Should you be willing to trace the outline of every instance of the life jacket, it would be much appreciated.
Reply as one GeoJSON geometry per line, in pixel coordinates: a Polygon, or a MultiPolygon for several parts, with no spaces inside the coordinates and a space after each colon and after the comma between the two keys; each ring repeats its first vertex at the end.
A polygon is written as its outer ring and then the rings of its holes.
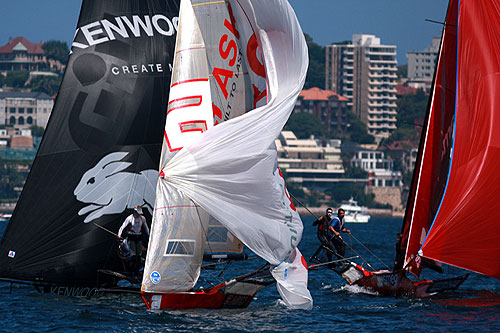
{"type": "Polygon", "coordinates": [[[331,220],[328,220],[328,216],[322,216],[322,218],[323,219],[319,220],[318,229],[318,236],[320,235],[324,236],[328,236],[329,231],[329,227],[331,223],[331,220]]]}

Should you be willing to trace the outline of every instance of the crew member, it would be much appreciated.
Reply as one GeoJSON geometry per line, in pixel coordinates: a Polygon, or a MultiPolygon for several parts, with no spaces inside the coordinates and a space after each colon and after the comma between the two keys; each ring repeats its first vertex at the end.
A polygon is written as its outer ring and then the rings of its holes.
{"type": "Polygon", "coordinates": [[[132,257],[131,263],[132,265],[131,270],[137,273],[140,267],[141,258],[142,254],[142,234],[143,230],[149,237],[149,229],[146,223],[146,219],[143,215],[142,206],[135,206],[133,213],[126,218],[119,230],[118,234],[119,240],[123,239],[122,235],[125,230],[126,234],[124,238],[126,238],[132,257]]]}
{"type": "Polygon", "coordinates": [[[328,208],[325,215],[320,217],[314,222],[313,221],[313,226],[318,226],[317,232],[317,236],[322,245],[328,248],[330,251],[327,250],[326,253],[328,261],[332,261],[332,252],[335,251],[333,242],[332,241],[333,233],[333,229],[331,226],[332,221],[333,209],[332,208],[328,208]]]}
{"type": "Polygon", "coordinates": [[[341,236],[340,231],[350,234],[352,232],[344,227],[344,219],[345,213],[344,209],[340,208],[339,207],[337,217],[333,218],[331,224],[331,229],[334,233],[332,241],[338,254],[342,257],[346,256],[345,255],[345,249],[346,245],[341,236]]]}

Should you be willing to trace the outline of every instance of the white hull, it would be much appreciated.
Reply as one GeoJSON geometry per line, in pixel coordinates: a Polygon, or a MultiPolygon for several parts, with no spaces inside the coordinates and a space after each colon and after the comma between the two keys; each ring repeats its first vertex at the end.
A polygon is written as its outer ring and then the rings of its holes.
{"type": "Polygon", "coordinates": [[[348,201],[341,205],[340,209],[341,208],[345,210],[345,213],[344,222],[349,223],[366,223],[370,220],[370,215],[365,214],[361,213],[366,210],[366,207],[360,207],[357,202],[352,198],[351,197],[348,201]]]}
{"type": "Polygon", "coordinates": [[[345,223],[367,223],[371,217],[370,215],[360,214],[346,214],[344,218],[345,223]]]}

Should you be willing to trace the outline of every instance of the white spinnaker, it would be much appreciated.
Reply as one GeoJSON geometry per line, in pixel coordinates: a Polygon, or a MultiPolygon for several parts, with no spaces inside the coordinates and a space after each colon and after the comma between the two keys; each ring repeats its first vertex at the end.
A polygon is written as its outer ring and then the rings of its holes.
{"type": "Polygon", "coordinates": [[[283,302],[287,307],[295,309],[302,309],[311,310],[313,302],[312,298],[307,288],[308,278],[308,272],[306,262],[297,247],[285,262],[284,261],[275,267],[272,271],[273,276],[277,282],[277,288],[283,300],[283,302]]]}
{"type": "MultiPolygon", "coordinates": [[[[155,208],[153,216],[152,228],[142,284],[142,291],[155,292],[185,291],[193,288],[198,279],[205,245],[205,234],[210,216],[174,185],[164,181],[157,181],[155,208]]],[[[209,76],[204,42],[199,27],[189,0],[182,0],[180,11],[180,18],[169,100],[160,167],[165,165],[185,145],[193,141],[209,128],[213,127],[213,118],[211,107],[209,76]]]]}
{"type": "MultiPolygon", "coordinates": [[[[164,178],[159,181],[170,183],[193,200],[225,226],[254,252],[272,264],[277,265],[288,257],[300,241],[303,228],[300,218],[289,198],[282,178],[277,167],[277,156],[274,141],[287,121],[304,83],[308,64],[307,48],[301,28],[292,9],[285,0],[235,0],[229,2],[234,6],[240,6],[236,20],[248,19],[260,45],[268,81],[268,103],[239,117],[225,122],[208,130],[193,143],[185,147],[167,163],[164,169],[164,178]]],[[[304,298],[311,298],[306,286],[304,298]]]]}

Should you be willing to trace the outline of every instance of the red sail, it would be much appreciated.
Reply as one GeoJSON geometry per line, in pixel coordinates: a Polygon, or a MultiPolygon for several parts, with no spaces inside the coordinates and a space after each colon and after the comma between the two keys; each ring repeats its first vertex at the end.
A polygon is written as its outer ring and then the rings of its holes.
{"type": "MultiPolygon", "coordinates": [[[[447,42],[457,46],[456,59],[456,95],[455,125],[452,160],[449,176],[444,195],[431,229],[422,248],[424,257],[433,259],[500,279],[500,201],[497,196],[500,192],[500,27],[500,2],[490,0],[462,0],[451,2],[449,12],[458,11],[455,30],[457,34],[456,41],[447,40],[445,32],[444,47],[446,53],[447,42]]],[[[434,114],[430,117],[448,119],[451,109],[439,107],[439,100],[436,95],[433,101],[434,114]],[[439,110],[446,112],[440,115],[439,110]]],[[[443,72],[442,61],[440,61],[439,75],[448,77],[449,72],[443,72]]],[[[440,138],[445,141],[451,139],[445,133],[440,138]]],[[[440,180],[431,178],[427,185],[440,180]]],[[[446,83],[449,89],[453,89],[447,78],[446,83]]],[[[414,237],[410,236],[409,248],[412,244],[414,237]]],[[[422,210],[429,209],[431,205],[426,204],[422,210]]],[[[423,165],[427,164],[424,155],[423,165]]],[[[440,144],[445,147],[446,142],[440,144]]]]}
{"type": "MultiPolygon", "coordinates": [[[[450,1],[438,61],[430,102],[420,144],[418,157],[403,226],[402,234],[401,251],[406,250],[405,261],[410,262],[412,257],[416,256],[431,226],[445,190],[450,162],[452,144],[455,107],[456,47],[457,5],[458,1],[450,1]]],[[[419,274],[418,270],[412,267],[414,273],[419,274]]]]}

